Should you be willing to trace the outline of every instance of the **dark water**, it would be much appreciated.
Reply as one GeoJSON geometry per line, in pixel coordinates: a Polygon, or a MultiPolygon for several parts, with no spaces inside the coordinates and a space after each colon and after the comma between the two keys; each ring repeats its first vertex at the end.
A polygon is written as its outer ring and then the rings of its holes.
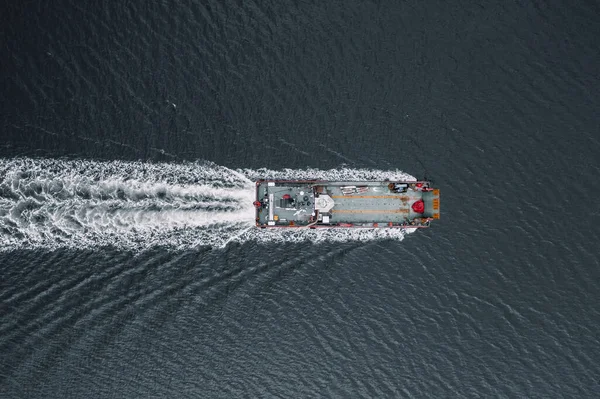
{"type": "MultiPolygon", "coordinates": [[[[126,397],[598,397],[600,390],[599,231],[600,87],[600,6],[594,1],[473,2],[361,1],[294,2],[285,1],[121,2],[101,6],[86,2],[6,2],[2,5],[0,127],[2,250],[0,254],[0,398],[126,397]],[[237,239],[222,247],[194,241],[189,233],[161,236],[161,225],[135,231],[134,224],[164,220],[167,227],[191,218],[172,210],[206,213],[242,209],[228,203],[211,204],[215,197],[180,186],[188,183],[235,191],[230,197],[241,198],[244,178],[229,178],[261,168],[341,170],[342,166],[352,169],[401,170],[416,176],[428,173],[442,190],[442,219],[430,229],[403,237],[330,237],[326,239],[237,239]],[[50,222],[69,220],[71,230],[40,228],[50,222]],[[116,219],[128,234],[104,233],[116,219]]],[[[232,230],[211,232],[228,242],[232,230]]],[[[204,235],[203,224],[192,226],[204,235]]]]}

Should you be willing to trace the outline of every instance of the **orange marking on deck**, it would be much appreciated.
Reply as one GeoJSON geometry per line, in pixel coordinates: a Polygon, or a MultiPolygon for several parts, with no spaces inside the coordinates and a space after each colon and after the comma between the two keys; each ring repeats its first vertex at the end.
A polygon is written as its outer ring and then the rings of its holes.
{"type": "Polygon", "coordinates": [[[409,209],[401,209],[379,210],[336,210],[334,209],[329,212],[336,213],[409,213],[409,209]]]}
{"type": "Polygon", "coordinates": [[[361,199],[393,199],[406,200],[410,199],[410,198],[406,196],[388,195],[382,195],[378,196],[372,195],[333,195],[335,196],[331,196],[331,198],[346,199],[354,198],[361,199]]]}

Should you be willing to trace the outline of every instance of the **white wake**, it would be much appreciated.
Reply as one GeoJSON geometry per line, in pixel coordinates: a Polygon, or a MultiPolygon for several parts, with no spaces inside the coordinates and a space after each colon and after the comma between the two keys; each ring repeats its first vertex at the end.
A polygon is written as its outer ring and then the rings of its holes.
{"type": "Polygon", "coordinates": [[[383,238],[402,239],[406,233],[398,229],[255,229],[253,219],[254,180],[261,178],[347,180],[380,179],[397,179],[416,180],[403,172],[345,168],[328,170],[307,169],[303,170],[232,169],[205,162],[175,164],[131,162],[17,158],[13,159],[0,159],[0,251],[33,248],[53,249],[62,248],[94,248],[108,246],[126,249],[141,250],[158,246],[175,249],[192,248],[200,246],[221,247],[232,241],[240,242],[251,241],[259,242],[308,241],[314,242],[359,240],[366,241],[383,238]]]}

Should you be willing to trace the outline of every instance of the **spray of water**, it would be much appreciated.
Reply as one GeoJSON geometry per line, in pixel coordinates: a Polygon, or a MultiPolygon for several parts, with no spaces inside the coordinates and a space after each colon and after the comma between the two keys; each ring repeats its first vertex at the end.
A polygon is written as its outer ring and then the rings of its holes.
{"type": "Polygon", "coordinates": [[[231,169],[211,163],[203,162],[173,164],[132,162],[17,158],[0,160],[0,251],[30,248],[94,248],[108,246],[132,250],[141,250],[158,246],[174,249],[192,248],[200,246],[222,247],[230,242],[254,241],[258,242],[307,241],[313,242],[358,240],[363,241],[385,238],[401,240],[406,233],[396,229],[256,229],[253,224],[254,212],[252,204],[254,193],[254,181],[260,178],[344,180],[395,179],[415,180],[412,176],[400,172],[345,168],[328,170],[307,169],[303,170],[231,169]]]}

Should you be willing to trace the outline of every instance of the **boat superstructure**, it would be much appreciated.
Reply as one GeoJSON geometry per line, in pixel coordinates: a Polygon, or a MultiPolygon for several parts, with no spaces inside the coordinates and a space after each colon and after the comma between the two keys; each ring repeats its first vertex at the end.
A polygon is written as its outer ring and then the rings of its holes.
{"type": "Polygon", "coordinates": [[[431,221],[440,217],[440,197],[439,190],[432,187],[430,181],[321,181],[317,180],[297,181],[275,180],[258,180],[256,184],[256,198],[254,202],[256,209],[256,226],[261,227],[323,228],[328,227],[356,227],[417,228],[428,227],[431,221]]]}

